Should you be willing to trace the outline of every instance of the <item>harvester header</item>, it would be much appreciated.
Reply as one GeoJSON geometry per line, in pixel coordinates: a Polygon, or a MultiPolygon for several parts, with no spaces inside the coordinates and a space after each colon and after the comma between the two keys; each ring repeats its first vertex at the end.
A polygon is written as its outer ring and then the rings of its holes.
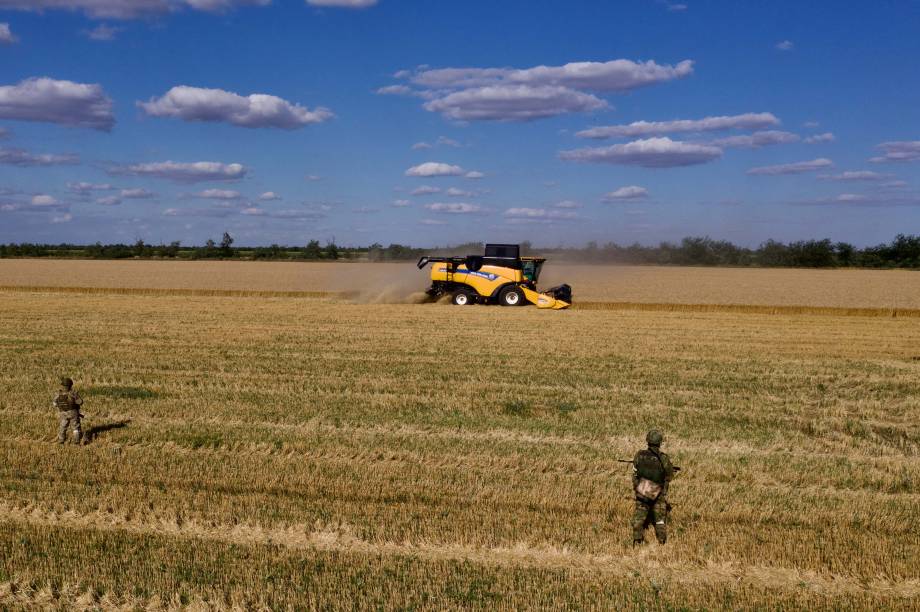
{"type": "Polygon", "coordinates": [[[431,285],[426,293],[434,299],[449,294],[454,305],[486,304],[500,304],[506,306],[516,306],[531,303],[539,308],[562,309],[571,306],[571,287],[566,284],[558,285],[540,293],[537,289],[537,283],[545,258],[521,257],[519,244],[487,244],[483,255],[470,255],[462,257],[422,256],[417,263],[419,270],[431,263],[431,285]]]}

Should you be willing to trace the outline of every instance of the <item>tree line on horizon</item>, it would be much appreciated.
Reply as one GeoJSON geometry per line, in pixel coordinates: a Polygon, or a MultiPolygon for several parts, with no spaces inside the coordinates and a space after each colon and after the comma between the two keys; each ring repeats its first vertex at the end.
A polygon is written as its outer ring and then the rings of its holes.
{"type": "MultiPolygon", "coordinates": [[[[738,246],[730,242],[706,237],[686,237],[678,243],[664,242],[655,245],[604,243],[590,242],[583,247],[536,247],[528,241],[521,244],[522,255],[543,255],[562,261],[629,264],[703,266],[832,268],[839,267],[872,268],[920,268],[920,235],[899,234],[891,242],[860,248],[846,242],[834,242],[829,239],[785,242],[768,240],[753,248],[738,246]]],[[[215,259],[295,261],[349,260],[372,261],[409,261],[430,254],[461,255],[482,253],[484,243],[474,242],[441,248],[421,248],[398,244],[383,245],[376,243],[366,247],[342,247],[331,241],[322,246],[317,240],[310,240],[303,246],[272,245],[255,247],[235,246],[231,235],[225,231],[219,243],[211,239],[201,246],[182,246],[179,241],[154,246],[140,239],[133,244],[103,244],[98,242],[90,245],[21,243],[0,245],[0,258],[35,257],[86,259],[168,259],[192,260],[215,259]]]]}

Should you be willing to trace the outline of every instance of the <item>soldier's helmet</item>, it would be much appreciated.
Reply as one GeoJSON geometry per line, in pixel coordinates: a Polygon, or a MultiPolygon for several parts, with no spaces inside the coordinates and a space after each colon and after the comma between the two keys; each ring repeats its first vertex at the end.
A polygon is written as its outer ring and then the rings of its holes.
{"type": "Polygon", "coordinates": [[[646,440],[648,445],[654,447],[658,447],[662,444],[663,440],[663,435],[658,429],[654,429],[647,432],[646,440]]]}
{"type": "Polygon", "coordinates": [[[61,386],[67,389],[71,389],[73,385],[73,381],[71,378],[67,377],[61,377],[60,382],[61,386]]]}

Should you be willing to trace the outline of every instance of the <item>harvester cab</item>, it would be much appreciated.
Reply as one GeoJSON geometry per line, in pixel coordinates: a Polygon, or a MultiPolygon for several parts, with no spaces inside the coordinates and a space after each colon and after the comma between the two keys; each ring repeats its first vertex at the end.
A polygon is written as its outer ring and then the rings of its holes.
{"type": "Polygon", "coordinates": [[[572,301],[571,287],[564,283],[541,292],[537,290],[537,284],[545,258],[521,257],[519,244],[486,244],[484,255],[471,255],[460,257],[422,256],[417,263],[419,270],[431,263],[431,285],[425,293],[436,299],[449,294],[454,305],[466,305],[479,303],[515,306],[530,303],[540,308],[561,309],[569,307],[572,301]]]}

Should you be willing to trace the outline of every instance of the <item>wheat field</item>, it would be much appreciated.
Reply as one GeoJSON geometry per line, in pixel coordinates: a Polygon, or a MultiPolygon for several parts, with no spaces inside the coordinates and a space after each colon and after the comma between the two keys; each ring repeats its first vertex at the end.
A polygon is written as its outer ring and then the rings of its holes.
{"type": "MultiPolygon", "coordinates": [[[[69,271],[59,279],[35,267],[25,283],[0,262],[0,293],[0,607],[84,609],[802,609],[916,609],[920,600],[920,318],[720,311],[568,310],[373,303],[330,295],[170,295],[173,272],[159,278],[161,293],[105,294],[22,287],[92,286],[92,275],[71,283],[75,262],[56,262],[69,271]],[[673,514],[669,544],[631,547],[629,473],[614,459],[631,457],[653,425],[666,431],[665,449],[683,469],[671,487],[673,514]],[[67,373],[84,396],[88,445],[54,445],[56,421],[50,402],[59,375],[67,373]]],[[[243,290],[238,268],[216,275],[186,276],[177,289],[243,290]]],[[[261,291],[344,291],[346,287],[273,280],[262,274],[261,291]]],[[[100,277],[100,287],[157,288],[151,272],[145,277],[100,277]]],[[[872,295],[842,306],[871,306],[872,295]]]]}
{"type": "MultiPolygon", "coordinates": [[[[628,266],[557,263],[551,260],[546,264],[540,282],[544,288],[567,281],[574,288],[576,303],[627,303],[689,305],[737,305],[901,309],[920,310],[920,272],[904,270],[834,270],[628,266]]],[[[81,288],[229,293],[337,293],[367,301],[395,301],[428,285],[428,269],[420,271],[411,263],[196,261],[170,261],[128,260],[110,261],[78,260],[0,259],[0,288],[45,286],[81,288]]]]}

